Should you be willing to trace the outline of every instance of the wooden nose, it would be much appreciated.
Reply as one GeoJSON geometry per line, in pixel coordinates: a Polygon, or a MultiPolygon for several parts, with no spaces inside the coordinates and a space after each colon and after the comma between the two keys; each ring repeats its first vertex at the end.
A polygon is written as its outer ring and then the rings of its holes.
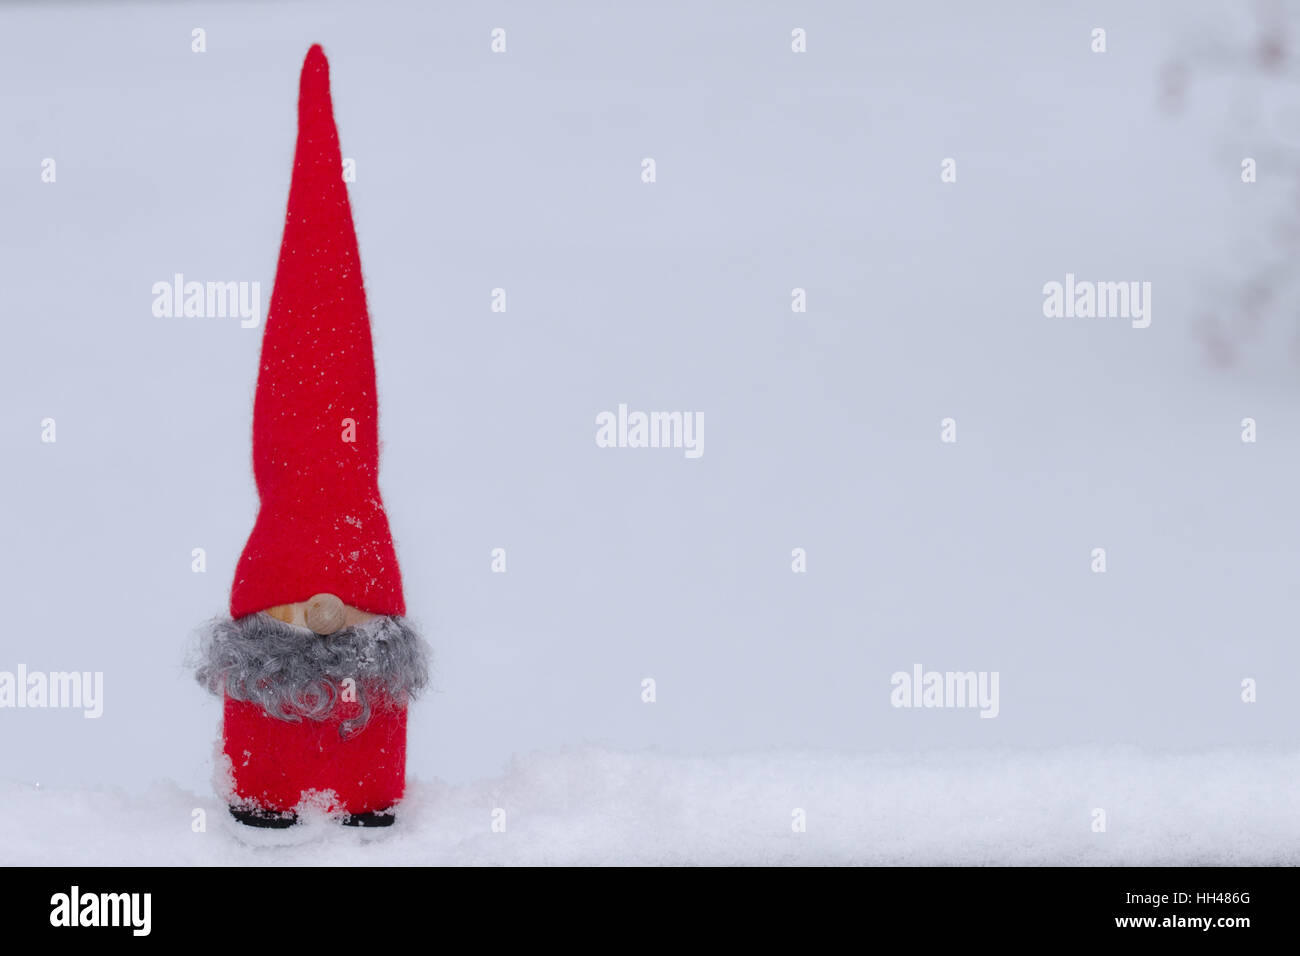
{"type": "Polygon", "coordinates": [[[308,600],[305,610],[305,619],[307,627],[319,635],[331,635],[346,626],[346,617],[344,605],[341,599],[332,594],[324,593],[313,596],[308,600]]]}

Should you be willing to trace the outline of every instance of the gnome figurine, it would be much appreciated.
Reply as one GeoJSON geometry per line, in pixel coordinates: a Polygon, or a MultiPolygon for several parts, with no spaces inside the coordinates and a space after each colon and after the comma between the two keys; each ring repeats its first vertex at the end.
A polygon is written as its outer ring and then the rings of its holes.
{"type": "Polygon", "coordinates": [[[264,330],[253,414],[253,464],[261,507],[234,574],[228,619],[216,620],[206,633],[197,679],[224,700],[221,783],[235,820],[254,827],[293,827],[305,800],[351,826],[389,826],[405,785],[407,703],[427,682],[426,645],[407,623],[399,568],[379,488],[376,383],[367,305],[331,100],[327,59],[318,44],[308,51],[301,73],[296,152],[278,269],[264,330]]]}

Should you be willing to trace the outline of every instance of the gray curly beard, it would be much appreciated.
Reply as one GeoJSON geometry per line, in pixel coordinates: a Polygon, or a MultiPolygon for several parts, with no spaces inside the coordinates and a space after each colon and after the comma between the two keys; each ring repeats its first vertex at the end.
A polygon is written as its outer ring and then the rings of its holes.
{"type": "Polygon", "coordinates": [[[379,617],[325,636],[279,621],[263,612],[236,619],[214,619],[204,631],[196,671],[197,682],[214,694],[260,705],[267,714],[287,722],[328,719],[342,695],[342,681],[352,678],[361,713],[340,725],[340,736],[350,737],[365,727],[371,717],[371,697],[380,693],[392,704],[403,706],[427,684],[428,654],[425,643],[401,617],[379,617]]]}

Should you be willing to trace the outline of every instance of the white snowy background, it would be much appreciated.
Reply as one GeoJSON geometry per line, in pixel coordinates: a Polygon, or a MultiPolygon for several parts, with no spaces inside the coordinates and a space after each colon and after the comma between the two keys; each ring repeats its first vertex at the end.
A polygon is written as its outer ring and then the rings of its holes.
{"type": "Polygon", "coordinates": [[[0,863],[555,862],[1295,862],[1300,859],[1297,538],[1300,382],[1288,314],[1266,325],[1242,360],[1222,369],[1209,362],[1195,326],[1294,194],[1275,164],[1244,186],[1239,161],[1267,149],[1243,134],[1222,85],[1195,83],[1182,114],[1160,108],[1162,63],[1210,38],[1249,34],[1243,3],[920,3],[22,4],[0,6],[0,285],[4,289],[0,669],[103,671],[105,713],[0,709],[0,863]],[[248,443],[260,334],[231,319],[154,318],[151,285],[171,279],[258,281],[269,301],[292,162],[298,70],[311,42],[329,54],[343,154],[358,163],[351,194],[374,330],[384,444],[381,477],[412,615],[435,648],[434,687],[410,714],[410,798],[391,834],[320,831],[307,849],[249,849],[229,837],[209,781],[220,706],[196,686],[184,662],[198,626],[226,609],[232,571],[257,510],[248,443]],[[890,707],[890,674],[913,667],[1000,672],[1000,715],[890,707]],[[705,454],[595,447],[595,414],[619,406],[705,413],[705,454]],[[1152,282],[1152,322],[1043,318],[1041,287],[1065,277],[1152,282]],[[508,53],[489,52],[491,28],[507,29],[508,53]],[[1090,573],[1092,548],[1107,548],[1108,573],[1090,573]],[[792,28],[808,30],[808,53],[790,53],[792,28]],[[790,312],[792,288],[808,289],[808,313],[790,312]],[[960,440],[942,445],[938,422],[952,416],[960,440]],[[489,311],[492,288],[507,289],[508,313],[489,311]],[[508,573],[490,573],[495,547],[508,549],[508,573]],[[656,159],[658,182],[640,182],[641,158],[656,159]],[[958,182],[940,183],[943,158],[957,159],[958,182]],[[807,549],[808,573],[790,572],[794,547],[807,549]],[[1239,440],[1245,416],[1258,421],[1258,443],[1239,440]],[[190,52],[192,28],[207,30],[207,53],[190,52]],[[1108,53],[1089,51],[1096,26],[1107,29],[1108,53]],[[1258,702],[1241,702],[1242,679],[1258,680],[1258,702]],[[207,573],[190,572],[194,547],[207,549],[207,573]],[[45,157],[57,159],[57,183],[40,182],[45,157]],[[40,442],[45,417],[57,419],[57,443],[40,442]],[[1091,832],[1093,808],[1107,810],[1108,832],[1091,832]],[[807,811],[807,833],[791,832],[792,809],[807,811]],[[191,832],[193,810],[207,809],[208,832],[191,832]],[[495,807],[507,810],[507,832],[490,832],[495,807]]]}

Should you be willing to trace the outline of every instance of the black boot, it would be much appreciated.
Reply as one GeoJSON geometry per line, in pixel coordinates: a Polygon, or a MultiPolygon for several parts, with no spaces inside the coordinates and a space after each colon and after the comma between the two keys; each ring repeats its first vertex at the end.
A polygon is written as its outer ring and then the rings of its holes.
{"type": "Polygon", "coordinates": [[[390,809],[385,811],[373,811],[357,814],[350,814],[342,820],[343,826],[362,827],[385,827],[393,825],[395,821],[395,816],[390,809]]]}
{"type": "Polygon", "coordinates": [[[253,807],[244,807],[230,806],[229,811],[236,821],[251,827],[278,829],[285,829],[297,824],[297,817],[292,811],[280,812],[253,807]]]}

